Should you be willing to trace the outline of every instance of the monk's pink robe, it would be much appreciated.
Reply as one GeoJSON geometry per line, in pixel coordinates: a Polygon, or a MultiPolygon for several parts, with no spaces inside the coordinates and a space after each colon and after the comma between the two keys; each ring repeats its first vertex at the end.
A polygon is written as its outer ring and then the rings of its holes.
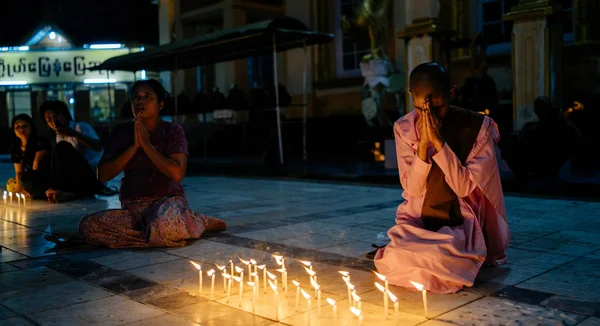
{"type": "Polygon", "coordinates": [[[436,232],[425,229],[421,214],[427,187],[427,180],[432,164],[424,162],[417,157],[418,133],[417,121],[420,116],[414,111],[399,119],[394,126],[399,173],[405,201],[398,206],[396,217],[396,225],[387,232],[391,242],[376,253],[374,262],[378,272],[386,276],[391,284],[414,289],[409,280],[423,284],[427,290],[436,293],[454,293],[461,290],[464,286],[471,287],[482,265],[498,266],[504,264],[507,258],[505,252],[508,247],[510,235],[507,221],[505,205],[495,153],[495,146],[500,138],[496,123],[488,117],[484,118],[472,148],[463,164],[447,144],[437,154],[434,148],[429,149],[433,159],[442,171],[447,184],[457,196],[460,210],[464,223],[455,227],[443,226],[436,232]]]}

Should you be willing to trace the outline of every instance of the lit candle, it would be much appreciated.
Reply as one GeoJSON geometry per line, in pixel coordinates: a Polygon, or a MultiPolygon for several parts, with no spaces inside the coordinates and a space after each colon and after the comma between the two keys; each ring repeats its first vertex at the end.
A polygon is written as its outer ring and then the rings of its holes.
{"type": "Polygon", "coordinates": [[[26,207],[26,196],[23,194],[21,194],[23,201],[23,207],[26,207]]]}
{"type": "Polygon", "coordinates": [[[215,278],[215,274],[216,274],[214,269],[212,269],[207,272],[207,276],[211,277],[211,300],[214,301],[214,296],[215,278]]]}
{"type": "Polygon", "coordinates": [[[310,323],[311,316],[310,318],[311,310],[311,297],[307,292],[302,289],[301,288],[301,292],[303,296],[307,301],[308,306],[307,313],[307,324],[311,324],[310,323]]]}
{"type": "Polygon", "coordinates": [[[338,271],[339,274],[341,274],[343,279],[347,279],[348,283],[350,280],[349,272],[347,271],[338,271]]]}
{"type": "Polygon", "coordinates": [[[200,265],[192,261],[189,262],[198,270],[199,276],[199,283],[198,287],[199,291],[199,295],[201,294],[203,285],[203,276],[202,269],[200,265]]]}
{"type": "Polygon", "coordinates": [[[313,270],[312,263],[313,262],[308,261],[304,261],[300,260],[298,261],[307,267],[311,268],[309,269],[312,270],[313,270]]]}
{"type": "Polygon", "coordinates": [[[16,196],[18,200],[18,207],[22,206],[21,205],[21,197],[20,193],[15,193],[16,196]]]}
{"type": "Polygon", "coordinates": [[[300,283],[298,281],[294,280],[292,282],[296,287],[296,296],[295,307],[295,311],[298,311],[299,309],[299,303],[300,287],[300,283]]]}
{"type": "Polygon", "coordinates": [[[226,291],[226,281],[225,272],[226,267],[215,264],[216,267],[221,271],[223,278],[223,289],[225,293],[226,291]]]}
{"type": "Polygon", "coordinates": [[[350,309],[353,314],[358,318],[358,325],[361,326],[363,318],[362,313],[360,309],[353,306],[351,306],[350,309]]]}
{"type": "Polygon", "coordinates": [[[12,205],[13,197],[13,193],[11,192],[9,192],[10,204],[11,205],[12,205]]]}
{"type": "Polygon", "coordinates": [[[346,281],[348,297],[349,305],[352,305],[352,292],[355,290],[355,286],[348,281],[346,281]]]}
{"type": "Polygon", "coordinates": [[[256,296],[256,287],[254,282],[247,282],[248,285],[252,287],[252,292],[253,296],[252,301],[252,312],[255,312],[256,296]]]}
{"type": "Polygon", "coordinates": [[[274,301],[276,309],[275,310],[275,320],[278,321],[279,321],[279,312],[278,289],[276,284],[275,284],[270,280],[268,280],[268,282],[271,288],[274,292],[274,301]]]}
{"type": "Polygon", "coordinates": [[[277,264],[281,266],[282,280],[282,291],[287,291],[287,273],[285,264],[285,260],[283,256],[279,255],[273,255],[273,256],[276,260],[277,264]]]}
{"type": "Polygon", "coordinates": [[[252,267],[249,261],[244,260],[238,257],[238,258],[243,264],[247,266],[248,270],[248,277],[249,281],[253,281],[251,279],[252,267]]]}
{"type": "Polygon", "coordinates": [[[226,303],[230,302],[229,301],[229,298],[231,290],[232,276],[228,274],[224,273],[223,272],[223,276],[227,279],[227,288],[226,303]]]}
{"type": "Polygon", "coordinates": [[[258,273],[256,272],[254,272],[250,274],[251,279],[254,279],[255,286],[257,287],[256,296],[258,299],[258,288],[260,287],[259,282],[258,273]]]}
{"type": "Polygon", "coordinates": [[[317,293],[318,309],[318,313],[320,316],[321,312],[321,292],[320,285],[313,279],[311,279],[311,284],[317,293]]]}
{"type": "Polygon", "coordinates": [[[234,265],[232,260],[229,260],[230,264],[230,275],[233,275],[231,276],[235,275],[234,272],[234,265]]]}
{"type": "Polygon", "coordinates": [[[422,284],[416,282],[410,281],[411,284],[418,290],[422,292],[422,297],[424,308],[424,314],[425,318],[428,318],[428,309],[427,296],[427,292],[425,288],[422,284]]]}
{"type": "Polygon", "coordinates": [[[257,268],[262,270],[263,272],[263,278],[264,294],[268,293],[267,292],[267,285],[266,274],[267,272],[266,265],[262,264],[264,265],[261,265],[257,266],[257,268]]]}
{"type": "Polygon", "coordinates": [[[337,315],[337,306],[336,301],[330,298],[326,298],[326,301],[332,306],[333,314],[333,325],[337,324],[336,323],[337,315]]]}
{"type": "Polygon", "coordinates": [[[362,306],[361,297],[357,295],[355,291],[353,291],[352,294],[352,296],[357,308],[360,309],[362,309],[362,306]]]}
{"type": "Polygon", "coordinates": [[[384,299],[384,306],[386,307],[385,311],[387,316],[388,298],[386,294],[389,287],[387,277],[374,271],[373,271],[376,276],[382,281],[384,281],[385,286],[384,299]]]}
{"type": "Polygon", "coordinates": [[[377,282],[374,283],[377,288],[378,289],[383,293],[384,303],[384,319],[387,319],[388,311],[388,299],[387,292],[384,286],[377,282]]]}
{"type": "Polygon", "coordinates": [[[244,269],[238,266],[235,266],[235,271],[239,274],[242,279],[243,282],[244,276],[244,269]]]}
{"type": "Polygon", "coordinates": [[[386,292],[389,298],[394,304],[394,319],[396,325],[398,321],[398,298],[388,289],[386,292]]]}
{"type": "Polygon", "coordinates": [[[316,272],[311,269],[310,269],[306,267],[304,267],[307,273],[309,274],[310,278],[315,280],[316,282],[317,280],[316,272]]]}
{"type": "Polygon", "coordinates": [[[273,274],[268,271],[266,273],[270,280],[274,282],[275,285],[277,285],[277,279],[276,275],[273,274]]]}
{"type": "MultiPolygon", "coordinates": [[[[250,264],[254,266],[254,272],[257,273],[258,273],[257,266],[257,261],[253,259],[250,259],[250,264]]],[[[259,286],[259,284],[256,285],[259,286]]]]}
{"type": "Polygon", "coordinates": [[[7,202],[7,193],[8,192],[4,191],[3,196],[4,205],[6,206],[7,202]]]}
{"type": "Polygon", "coordinates": [[[239,283],[239,304],[240,308],[242,304],[243,283],[243,274],[241,277],[233,276],[232,277],[235,281],[239,283]]]}

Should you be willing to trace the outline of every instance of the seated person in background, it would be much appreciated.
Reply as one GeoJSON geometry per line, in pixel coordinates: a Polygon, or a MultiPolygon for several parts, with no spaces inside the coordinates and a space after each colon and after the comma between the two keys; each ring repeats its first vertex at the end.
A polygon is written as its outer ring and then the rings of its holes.
{"type": "Polygon", "coordinates": [[[49,158],[50,146],[46,138],[38,136],[36,127],[31,117],[26,114],[19,114],[13,118],[11,125],[13,130],[13,141],[11,145],[10,156],[11,160],[14,164],[16,178],[8,181],[6,190],[15,193],[22,193],[29,197],[34,199],[45,198],[45,193],[49,186],[50,182],[50,169],[49,158]]]}
{"type": "Polygon", "coordinates": [[[68,200],[78,197],[86,197],[98,194],[109,195],[116,192],[105,187],[96,177],[96,167],[103,153],[102,145],[96,132],[89,124],[82,122],[74,122],[65,103],[56,99],[43,102],[40,108],[40,115],[51,129],[56,132],[56,144],[51,157],[53,184],[46,192],[49,201],[54,203],[68,200]]]}
{"type": "Polygon", "coordinates": [[[474,112],[448,105],[454,90],[450,84],[450,76],[443,67],[436,63],[424,63],[414,68],[410,75],[409,84],[414,110],[398,120],[394,127],[400,179],[405,201],[399,205],[396,216],[396,225],[388,231],[390,243],[377,251],[374,261],[377,270],[388,278],[389,283],[413,289],[410,280],[423,284],[428,291],[439,293],[454,293],[466,286],[472,286],[476,276],[483,264],[494,266],[504,264],[507,258],[505,252],[509,243],[509,231],[499,173],[494,149],[499,139],[498,128],[492,119],[474,112]]]}
{"type": "Polygon", "coordinates": [[[132,85],[130,92],[131,106],[135,121],[118,126],[113,132],[107,149],[98,167],[98,176],[101,181],[108,181],[124,171],[120,192],[121,209],[100,211],[83,217],[79,224],[79,230],[86,242],[93,245],[115,248],[144,247],[163,247],[184,246],[187,239],[197,239],[206,231],[219,231],[227,229],[224,221],[206,216],[190,210],[181,182],[186,172],[188,152],[188,144],[181,126],[160,119],[159,112],[163,109],[166,93],[160,82],[152,79],[138,81],[132,85]]]}

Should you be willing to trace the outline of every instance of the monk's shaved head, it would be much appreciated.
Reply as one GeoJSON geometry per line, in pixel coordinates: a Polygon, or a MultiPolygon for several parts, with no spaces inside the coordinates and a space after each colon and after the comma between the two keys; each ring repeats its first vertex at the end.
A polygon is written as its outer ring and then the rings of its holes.
{"type": "Polygon", "coordinates": [[[441,94],[449,94],[451,87],[450,75],[449,74],[444,67],[437,63],[433,62],[427,62],[429,63],[424,63],[417,66],[411,72],[409,80],[409,88],[411,89],[424,87],[434,92],[441,94]]]}

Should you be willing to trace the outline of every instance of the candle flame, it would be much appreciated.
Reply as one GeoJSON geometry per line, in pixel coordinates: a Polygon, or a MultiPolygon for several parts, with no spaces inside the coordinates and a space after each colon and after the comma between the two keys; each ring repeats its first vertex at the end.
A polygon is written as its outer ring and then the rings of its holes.
{"type": "Polygon", "coordinates": [[[386,277],[381,274],[378,273],[374,271],[372,272],[381,280],[385,282],[387,279],[386,277]]]}
{"type": "Polygon", "coordinates": [[[286,269],[285,268],[281,268],[276,270],[278,272],[282,272],[280,273],[286,272],[286,269]]]}
{"type": "Polygon", "coordinates": [[[386,291],[384,285],[383,287],[380,283],[376,282],[374,283],[378,290],[382,291],[380,292],[384,292],[386,291]]]}
{"type": "Polygon", "coordinates": [[[305,261],[299,260],[299,262],[308,267],[310,267],[312,264],[313,263],[309,261],[305,261]]]}
{"type": "Polygon", "coordinates": [[[238,266],[235,266],[235,271],[238,273],[243,273],[244,271],[244,269],[238,266]]]}
{"type": "Polygon", "coordinates": [[[292,283],[297,287],[301,286],[300,285],[300,283],[298,281],[294,280],[292,280],[292,283]]]}
{"type": "Polygon", "coordinates": [[[310,280],[311,285],[315,288],[315,290],[319,291],[320,290],[320,286],[312,277],[310,280]]]}
{"type": "Polygon", "coordinates": [[[271,288],[274,292],[277,292],[278,291],[278,287],[270,280],[268,280],[268,282],[271,288]]]}
{"type": "Polygon", "coordinates": [[[222,273],[223,277],[225,277],[227,279],[231,279],[231,275],[230,275],[226,273],[222,273]]]}
{"type": "Polygon", "coordinates": [[[282,265],[283,263],[283,256],[279,255],[272,255],[275,259],[278,265],[282,265]]]}
{"type": "Polygon", "coordinates": [[[257,263],[257,261],[253,259],[250,259],[250,263],[254,265],[258,264],[257,263]]]}
{"type": "Polygon", "coordinates": [[[326,300],[331,306],[335,306],[336,305],[336,301],[330,298],[326,298],[326,300]]]}
{"type": "Polygon", "coordinates": [[[350,277],[348,276],[342,276],[343,281],[347,284],[350,282],[350,277]]]}
{"type": "Polygon", "coordinates": [[[305,299],[310,300],[311,298],[310,294],[309,294],[303,289],[301,289],[301,291],[302,295],[305,299]]]}
{"type": "Polygon", "coordinates": [[[244,265],[248,265],[250,262],[251,261],[244,260],[238,257],[238,258],[244,265]]]}
{"type": "Polygon", "coordinates": [[[317,273],[313,270],[308,269],[310,268],[304,267],[307,273],[311,276],[315,276],[316,274],[317,273]]]}
{"type": "Polygon", "coordinates": [[[218,269],[222,271],[225,269],[225,266],[220,266],[217,264],[214,265],[218,268],[216,269],[218,269]]]}
{"type": "Polygon", "coordinates": [[[257,268],[262,270],[267,266],[264,264],[262,265],[257,265],[257,268]]]}
{"type": "Polygon", "coordinates": [[[255,285],[255,283],[253,282],[247,282],[248,285],[252,287],[256,286],[255,285]]]}
{"type": "Polygon", "coordinates": [[[355,286],[352,284],[348,282],[346,283],[348,288],[350,288],[350,290],[355,290],[355,286]]]}
{"type": "Polygon", "coordinates": [[[202,269],[200,265],[192,261],[189,262],[198,270],[201,271],[202,269]]]}
{"type": "Polygon", "coordinates": [[[213,276],[215,274],[215,270],[213,269],[212,269],[208,271],[207,274],[209,276],[213,276]]]}
{"type": "Polygon", "coordinates": [[[350,309],[353,314],[357,317],[360,317],[362,313],[361,310],[353,306],[351,306],[350,309]]]}
{"type": "Polygon", "coordinates": [[[392,302],[397,303],[398,301],[398,299],[388,288],[387,293],[389,298],[392,302]]]}
{"type": "Polygon", "coordinates": [[[276,280],[277,277],[273,274],[268,271],[266,272],[268,277],[272,280],[276,280]]]}
{"type": "Polygon", "coordinates": [[[412,281],[410,281],[411,284],[416,288],[418,289],[416,290],[423,291],[425,289],[423,285],[419,283],[412,281]]]}
{"type": "Polygon", "coordinates": [[[343,277],[347,277],[349,276],[349,272],[347,271],[339,271],[337,272],[343,276],[343,277]]]}
{"type": "Polygon", "coordinates": [[[255,272],[254,272],[250,274],[250,276],[255,277],[259,274],[255,272]]]}
{"type": "Polygon", "coordinates": [[[353,297],[354,301],[358,301],[357,302],[361,300],[361,297],[359,296],[354,292],[352,292],[352,299],[353,297]]]}
{"type": "Polygon", "coordinates": [[[236,282],[240,283],[242,282],[242,278],[240,277],[235,276],[231,276],[236,282]]]}

